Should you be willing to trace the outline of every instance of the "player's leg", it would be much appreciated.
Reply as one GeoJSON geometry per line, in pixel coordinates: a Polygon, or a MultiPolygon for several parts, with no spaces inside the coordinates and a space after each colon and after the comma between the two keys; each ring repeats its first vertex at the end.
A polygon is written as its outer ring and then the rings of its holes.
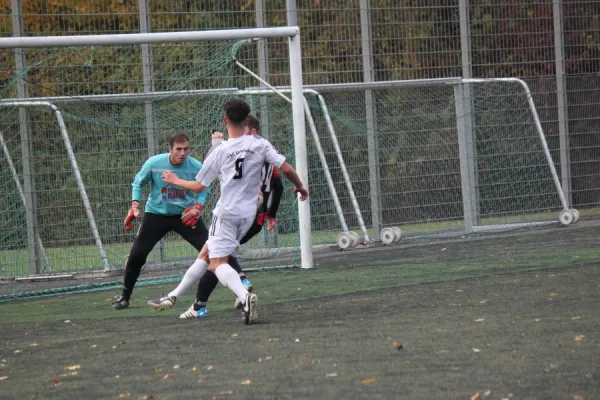
{"type": "Polygon", "coordinates": [[[113,308],[118,309],[122,309],[127,308],[136,282],[139,277],[141,270],[147,259],[147,257],[154,247],[167,233],[170,229],[168,222],[168,217],[150,213],[145,213],[140,227],[137,233],[125,266],[124,283],[121,296],[118,297],[113,304],[113,308]]]}
{"type": "Polygon", "coordinates": [[[258,300],[256,294],[250,293],[242,283],[235,271],[228,263],[229,255],[233,253],[239,244],[239,240],[244,236],[252,224],[254,218],[248,218],[240,220],[229,220],[218,217],[211,226],[210,235],[207,241],[210,261],[209,266],[209,270],[214,272],[219,281],[235,293],[237,297],[244,300],[244,311],[246,324],[254,323],[258,316],[256,308],[258,300]]]}
{"type": "Polygon", "coordinates": [[[187,270],[177,287],[161,297],[157,299],[150,300],[148,303],[153,310],[160,311],[171,308],[177,303],[177,298],[186,292],[200,280],[206,273],[208,265],[207,250],[207,246],[205,245],[192,265],[187,270]]]}
{"type": "Polygon", "coordinates": [[[173,229],[188,242],[194,246],[200,253],[194,262],[187,270],[177,287],[168,293],[157,299],[150,300],[148,303],[153,310],[160,311],[171,308],[176,304],[177,298],[186,292],[199,281],[206,271],[208,264],[208,259],[207,257],[208,251],[205,245],[208,234],[208,230],[203,222],[200,218],[193,228],[185,225],[179,220],[174,222],[173,229]]]}

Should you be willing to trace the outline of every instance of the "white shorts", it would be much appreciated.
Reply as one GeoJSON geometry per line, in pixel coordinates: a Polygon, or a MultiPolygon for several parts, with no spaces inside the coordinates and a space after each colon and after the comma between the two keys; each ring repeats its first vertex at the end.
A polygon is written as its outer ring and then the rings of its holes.
{"type": "Polygon", "coordinates": [[[254,216],[242,219],[225,219],[219,216],[214,215],[209,230],[209,237],[207,241],[209,258],[214,258],[227,257],[234,254],[239,245],[239,240],[243,238],[254,222],[254,216]]]}

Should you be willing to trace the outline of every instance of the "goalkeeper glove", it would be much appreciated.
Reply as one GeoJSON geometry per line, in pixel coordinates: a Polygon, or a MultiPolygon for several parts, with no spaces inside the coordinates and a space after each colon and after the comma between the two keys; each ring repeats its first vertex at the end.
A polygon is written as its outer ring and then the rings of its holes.
{"type": "Polygon", "coordinates": [[[137,217],[139,216],[140,212],[138,207],[140,202],[136,201],[132,201],[130,210],[129,211],[125,219],[124,223],[125,229],[126,231],[130,231],[133,227],[133,220],[137,217]]]}
{"type": "Polygon", "coordinates": [[[197,202],[192,206],[190,206],[183,211],[181,218],[183,224],[190,227],[195,227],[200,217],[200,213],[203,208],[202,204],[197,202]]]}
{"type": "Polygon", "coordinates": [[[274,228],[277,222],[277,219],[273,217],[269,217],[267,216],[266,220],[268,221],[267,230],[268,231],[272,231],[274,228]]]}

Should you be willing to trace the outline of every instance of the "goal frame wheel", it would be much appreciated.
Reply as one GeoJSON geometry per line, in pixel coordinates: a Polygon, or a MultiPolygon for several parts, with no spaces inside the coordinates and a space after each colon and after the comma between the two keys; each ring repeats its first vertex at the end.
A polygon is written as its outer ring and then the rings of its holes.
{"type": "Polygon", "coordinates": [[[355,232],[353,231],[349,231],[348,233],[350,236],[352,240],[351,245],[350,247],[354,248],[355,247],[359,244],[360,240],[360,239],[359,235],[355,232]]]}
{"type": "Polygon", "coordinates": [[[394,243],[395,238],[395,234],[393,229],[391,228],[383,228],[380,234],[381,241],[386,245],[388,245],[394,243]]]}
{"type": "Polygon", "coordinates": [[[580,219],[580,212],[576,209],[570,209],[570,210],[573,214],[574,218],[572,223],[577,223],[580,219]]]}
{"type": "Polygon", "coordinates": [[[340,232],[337,237],[337,244],[339,248],[343,250],[351,247],[352,242],[352,238],[348,232],[340,232]]]}
{"type": "Polygon", "coordinates": [[[560,212],[559,216],[559,220],[562,225],[567,226],[573,223],[574,221],[574,213],[570,210],[564,210],[560,212]]]}
{"type": "Polygon", "coordinates": [[[395,240],[394,238],[394,243],[399,243],[402,237],[402,231],[400,227],[392,227],[392,229],[394,232],[395,240]]]}

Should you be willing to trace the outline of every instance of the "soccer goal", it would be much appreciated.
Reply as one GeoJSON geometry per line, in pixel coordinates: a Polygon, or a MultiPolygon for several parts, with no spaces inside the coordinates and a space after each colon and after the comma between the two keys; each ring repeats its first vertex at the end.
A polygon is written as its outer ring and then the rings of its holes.
{"type": "MultiPolygon", "coordinates": [[[[137,34],[16,38],[0,38],[0,59],[7,65],[17,65],[11,73],[1,77],[4,82],[0,107],[4,162],[14,168],[2,168],[2,220],[11,225],[12,234],[0,243],[0,267],[5,278],[33,273],[27,258],[49,259],[53,272],[91,270],[104,260],[118,269],[128,252],[133,234],[123,233],[122,223],[129,201],[131,180],[148,156],[166,151],[169,134],[186,131],[192,137],[193,155],[202,160],[210,145],[210,131],[222,127],[222,106],[229,97],[243,96],[249,100],[265,127],[264,133],[297,169],[303,181],[308,182],[308,169],[299,31],[297,27],[137,34]],[[276,73],[279,83],[290,86],[290,104],[274,94],[263,101],[236,88],[254,86],[257,82],[234,65],[231,52],[237,42],[251,38],[268,38],[272,51],[287,56],[276,73]],[[19,189],[25,172],[33,183],[19,189]],[[64,119],[64,132],[55,117],[58,109],[64,119]],[[39,244],[28,251],[26,242],[39,244]],[[23,86],[27,86],[28,96],[23,98],[23,86]]],[[[277,242],[270,253],[271,259],[312,269],[311,227],[309,202],[299,202],[287,191],[279,211],[277,242]]],[[[178,264],[195,256],[196,250],[170,235],[149,260],[149,265],[178,264]]],[[[216,188],[207,209],[211,209],[219,194],[216,188]]]]}

